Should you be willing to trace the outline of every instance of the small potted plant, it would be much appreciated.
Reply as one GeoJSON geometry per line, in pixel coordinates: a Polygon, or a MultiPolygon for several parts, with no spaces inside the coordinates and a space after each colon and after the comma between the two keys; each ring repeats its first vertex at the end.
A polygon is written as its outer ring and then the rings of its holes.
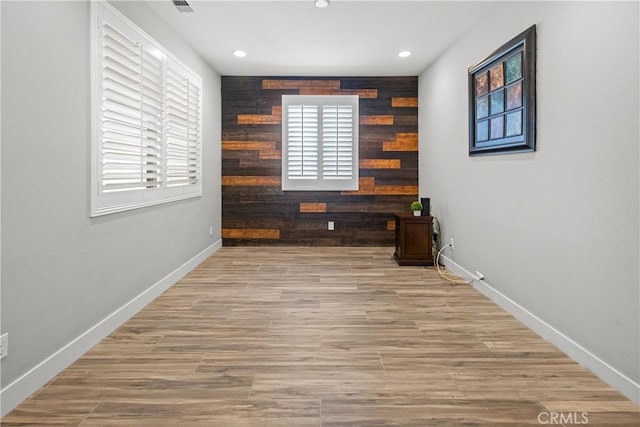
{"type": "Polygon", "coordinates": [[[413,212],[414,216],[421,216],[421,212],[423,208],[423,206],[421,202],[419,201],[415,201],[413,202],[412,202],[410,207],[413,212]]]}

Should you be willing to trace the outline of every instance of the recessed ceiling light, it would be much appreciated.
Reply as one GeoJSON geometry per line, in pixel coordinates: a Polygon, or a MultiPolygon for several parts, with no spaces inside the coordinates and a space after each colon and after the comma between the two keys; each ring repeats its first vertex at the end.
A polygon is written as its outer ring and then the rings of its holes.
{"type": "Polygon", "coordinates": [[[246,52],[242,50],[235,50],[234,52],[233,50],[233,55],[240,58],[246,57],[246,52]]]}
{"type": "Polygon", "coordinates": [[[407,50],[403,50],[405,51],[400,51],[398,54],[398,56],[402,58],[406,58],[412,55],[412,52],[407,50]]]}
{"type": "Polygon", "coordinates": [[[329,0],[316,0],[315,2],[315,6],[319,8],[326,8],[329,4],[329,0]]]}

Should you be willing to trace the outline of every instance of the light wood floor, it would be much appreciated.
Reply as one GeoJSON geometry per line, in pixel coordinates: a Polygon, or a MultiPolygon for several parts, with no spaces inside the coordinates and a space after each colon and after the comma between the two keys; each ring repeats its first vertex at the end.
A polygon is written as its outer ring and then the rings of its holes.
{"type": "Polygon", "coordinates": [[[586,414],[590,425],[636,425],[640,420],[639,408],[468,286],[449,286],[431,269],[395,266],[388,248],[245,248],[226,246],[4,418],[1,425],[138,426],[357,426],[492,425],[535,425],[550,420],[548,412],[586,414]]]}

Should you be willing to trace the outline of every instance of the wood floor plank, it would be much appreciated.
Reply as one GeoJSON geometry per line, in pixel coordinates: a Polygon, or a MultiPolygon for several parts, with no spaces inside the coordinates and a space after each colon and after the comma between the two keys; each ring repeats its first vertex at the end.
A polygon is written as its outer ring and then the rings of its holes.
{"type": "Polygon", "coordinates": [[[448,286],[432,268],[397,266],[391,257],[393,248],[276,248],[224,247],[1,420],[3,426],[48,425],[81,426],[354,426],[537,425],[540,412],[589,413],[589,425],[639,425],[639,408],[469,286],[448,286]]]}
{"type": "Polygon", "coordinates": [[[36,395],[22,403],[19,407],[12,411],[11,416],[2,420],[1,424],[3,427],[14,426],[25,426],[29,425],[34,426],[40,425],[75,426],[79,425],[87,416],[92,411],[98,406],[100,400],[94,397],[88,396],[77,396],[60,395],[48,397],[44,397],[36,395]],[[63,412],[59,409],[64,406],[63,412]]]}
{"type": "Polygon", "coordinates": [[[320,401],[316,399],[274,400],[225,399],[215,400],[200,400],[186,399],[162,400],[141,398],[139,399],[109,399],[102,402],[81,425],[82,427],[93,426],[115,426],[147,425],[174,426],[193,425],[226,426],[230,425],[271,426],[320,426],[320,401]]]}

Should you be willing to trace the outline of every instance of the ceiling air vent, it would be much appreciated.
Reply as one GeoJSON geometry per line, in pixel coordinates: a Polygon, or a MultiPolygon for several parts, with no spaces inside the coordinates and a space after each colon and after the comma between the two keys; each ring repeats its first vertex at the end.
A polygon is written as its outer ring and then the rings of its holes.
{"type": "Polygon", "coordinates": [[[193,10],[189,4],[186,0],[172,0],[172,2],[175,6],[179,12],[193,12],[193,10]]]}

